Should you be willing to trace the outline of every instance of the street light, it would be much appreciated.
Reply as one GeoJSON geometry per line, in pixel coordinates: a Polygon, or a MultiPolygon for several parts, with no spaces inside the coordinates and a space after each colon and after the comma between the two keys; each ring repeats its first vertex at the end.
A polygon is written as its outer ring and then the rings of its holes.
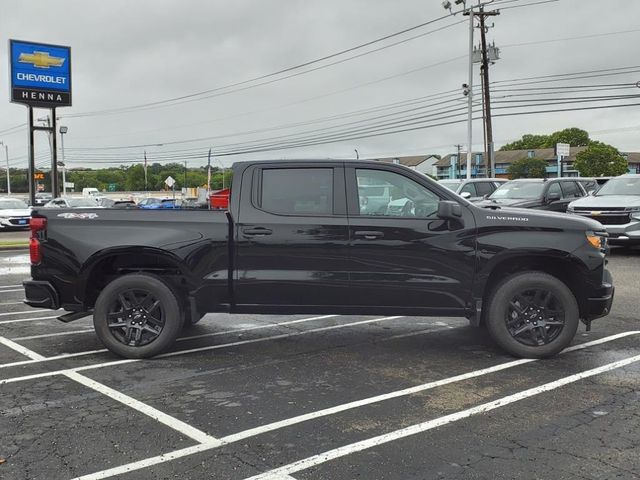
{"type": "Polygon", "coordinates": [[[59,131],[61,135],[61,145],[62,161],[57,163],[57,165],[62,167],[63,191],[63,197],[67,196],[66,195],[66,170],[64,150],[64,136],[68,131],[68,127],[64,126],[60,126],[59,131]]]}
{"type": "Polygon", "coordinates": [[[10,174],[9,160],[8,151],[8,146],[2,141],[0,141],[0,145],[3,145],[5,149],[6,164],[7,182],[7,196],[11,195],[10,174]]]}

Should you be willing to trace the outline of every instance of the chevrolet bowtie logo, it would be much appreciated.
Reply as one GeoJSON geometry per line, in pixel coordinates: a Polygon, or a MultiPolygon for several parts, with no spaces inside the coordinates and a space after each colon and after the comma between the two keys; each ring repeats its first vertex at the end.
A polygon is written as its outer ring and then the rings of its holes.
{"type": "Polygon", "coordinates": [[[31,63],[34,67],[39,68],[47,69],[53,66],[57,67],[62,66],[65,60],[64,58],[49,56],[51,55],[47,52],[34,51],[32,54],[21,53],[18,59],[19,63],[31,63]]]}

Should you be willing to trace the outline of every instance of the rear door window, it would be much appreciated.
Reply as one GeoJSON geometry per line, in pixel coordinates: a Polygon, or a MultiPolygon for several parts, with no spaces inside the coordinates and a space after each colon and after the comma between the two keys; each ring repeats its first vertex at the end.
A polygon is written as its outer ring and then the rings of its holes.
{"type": "Polygon", "coordinates": [[[562,182],[563,198],[575,198],[583,196],[579,186],[573,181],[568,181],[566,182],[562,182]]]}
{"type": "Polygon", "coordinates": [[[483,196],[491,194],[495,189],[496,188],[492,182],[479,182],[475,184],[478,196],[483,196]]]}
{"type": "Polygon", "coordinates": [[[258,198],[259,207],[267,212],[288,215],[331,215],[333,211],[333,168],[275,168],[262,170],[262,176],[258,198]]]}

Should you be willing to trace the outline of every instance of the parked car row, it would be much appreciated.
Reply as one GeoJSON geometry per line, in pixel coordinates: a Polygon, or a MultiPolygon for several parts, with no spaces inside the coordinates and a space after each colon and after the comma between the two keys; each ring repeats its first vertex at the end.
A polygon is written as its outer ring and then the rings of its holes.
{"type": "Polygon", "coordinates": [[[586,178],[580,177],[568,177],[545,179],[519,179],[510,181],[494,178],[476,179],[443,180],[439,183],[479,206],[489,208],[511,207],[520,208],[529,208],[569,213],[591,218],[600,222],[608,231],[610,244],[640,244],[640,175],[627,174],[617,177],[586,178]]]}

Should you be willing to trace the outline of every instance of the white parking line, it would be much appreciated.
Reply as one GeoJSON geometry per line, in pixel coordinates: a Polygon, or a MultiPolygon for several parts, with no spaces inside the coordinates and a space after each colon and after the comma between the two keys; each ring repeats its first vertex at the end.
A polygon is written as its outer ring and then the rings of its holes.
{"type": "Polygon", "coordinates": [[[18,319],[4,320],[0,321],[0,324],[18,323],[25,322],[43,320],[50,319],[54,319],[58,317],[56,316],[46,316],[44,317],[28,318],[18,319]]]}
{"type": "Polygon", "coordinates": [[[30,322],[34,322],[37,320],[50,320],[53,318],[59,318],[57,317],[59,316],[55,315],[52,317],[47,317],[25,318],[14,318],[10,320],[4,320],[0,321],[0,325],[3,325],[7,323],[13,323],[30,322]]]}
{"type": "Polygon", "coordinates": [[[359,321],[349,323],[317,328],[308,330],[265,337],[261,338],[244,340],[221,345],[217,345],[201,347],[162,354],[155,357],[156,358],[160,358],[218,349],[260,342],[270,340],[276,340],[294,337],[307,334],[327,331],[354,326],[374,323],[402,318],[402,316],[391,316],[389,317],[385,317],[359,321]]]}
{"type": "MultiPolygon", "coordinates": [[[[21,302],[8,302],[0,303],[0,307],[8,305],[24,305],[24,302],[20,301],[21,302]]],[[[1,290],[0,293],[2,293],[1,290]]]]}
{"type": "MultiPolygon", "coordinates": [[[[386,317],[324,327],[298,332],[277,335],[245,340],[229,343],[202,347],[186,350],[181,350],[167,353],[156,356],[155,358],[169,357],[191,353],[213,350],[248,344],[281,339],[341,328],[358,325],[378,322],[400,318],[401,317],[386,317]]],[[[52,357],[47,357],[40,360],[28,360],[4,364],[0,365],[0,369],[50,361],[107,352],[107,349],[96,350],[62,354],[52,357]]],[[[320,317],[311,317],[313,318],[297,320],[297,322],[316,320],[320,317]]],[[[273,324],[270,326],[277,326],[281,324],[273,324]]],[[[204,334],[205,337],[210,334],[204,334]]],[[[1,385],[3,380],[0,380],[1,385]]],[[[281,322],[283,324],[288,322],[281,322]]],[[[101,365],[108,365],[108,363],[101,365]]]]}
{"type": "MultiPolygon", "coordinates": [[[[206,443],[209,445],[221,444],[217,439],[185,423],[133,398],[76,372],[71,371],[63,374],[66,377],[142,413],[190,438],[200,443],[206,443]]],[[[0,343],[20,353],[29,357],[33,360],[40,360],[46,358],[41,355],[14,342],[3,337],[0,337],[0,343]]]]}
{"type": "Polygon", "coordinates": [[[262,474],[251,477],[246,480],[280,480],[282,474],[289,475],[325,463],[332,460],[358,452],[403,438],[428,431],[472,416],[494,410],[530,397],[535,396],[590,377],[611,371],[640,361],[640,354],[566,377],[489,402],[451,414],[358,442],[321,453],[262,474]]]}
{"type": "Polygon", "coordinates": [[[185,423],[131,397],[76,372],[68,372],[63,375],[79,383],[142,413],[167,426],[200,443],[206,443],[209,445],[221,444],[217,439],[185,423]]]}
{"type": "Polygon", "coordinates": [[[8,363],[4,364],[0,364],[0,369],[5,368],[27,365],[37,363],[47,362],[64,359],[77,357],[106,352],[108,350],[102,349],[98,349],[100,350],[86,351],[74,353],[65,353],[50,357],[43,357],[40,359],[36,359],[26,360],[8,363]]]}
{"type": "MultiPolygon", "coordinates": [[[[338,315],[322,315],[324,316],[313,317],[290,321],[272,323],[244,328],[214,332],[178,338],[177,341],[193,340],[196,339],[214,336],[219,336],[228,334],[272,328],[281,326],[306,322],[340,316],[338,315]]],[[[95,331],[92,327],[87,329],[64,332],[10,338],[15,341],[38,339],[66,335],[81,334],[95,331]]]]}
{"type": "Polygon", "coordinates": [[[39,361],[45,359],[45,357],[22,346],[9,339],[0,336],[0,343],[6,346],[23,355],[28,357],[32,360],[36,360],[39,361]]]}
{"type": "MultiPolygon", "coordinates": [[[[24,289],[20,288],[20,289],[0,290],[0,294],[3,293],[20,292],[24,292],[24,289]]],[[[0,273],[2,273],[1,270],[0,273]]]]}
{"type": "Polygon", "coordinates": [[[76,330],[70,331],[45,334],[27,336],[19,337],[12,337],[11,340],[16,341],[25,340],[29,340],[45,338],[61,336],[76,334],[87,333],[93,333],[94,329],[90,327],[82,330],[76,330]]]}
{"type": "MultiPolygon", "coordinates": [[[[484,375],[524,364],[539,361],[535,359],[522,359],[501,364],[449,378],[373,397],[305,414],[227,436],[219,439],[224,445],[236,441],[246,439],[253,435],[257,435],[309,420],[319,418],[361,406],[401,396],[398,392],[405,392],[404,396],[432,388],[480,376],[480,371],[484,375]]],[[[72,480],[98,480],[159,464],[196,453],[218,447],[203,445],[192,453],[186,449],[176,451],[83,476],[72,480]]],[[[563,354],[606,343],[632,335],[639,335],[640,331],[631,331],[617,334],[570,347],[560,352],[563,354]]],[[[287,474],[294,472],[281,472],[287,474]]]]}
{"type": "Polygon", "coordinates": [[[55,311],[57,310],[45,309],[30,309],[32,310],[14,312],[10,312],[0,313],[0,316],[21,315],[22,314],[30,315],[28,314],[40,314],[45,311],[55,311]]]}
{"type": "Polygon", "coordinates": [[[218,332],[214,332],[192,336],[178,338],[177,341],[182,341],[203,338],[213,336],[218,336],[228,334],[271,328],[278,326],[282,326],[306,322],[323,319],[332,318],[340,315],[324,315],[320,316],[274,323],[261,325],[218,332]]]}
{"type": "Polygon", "coordinates": [[[23,285],[17,284],[15,285],[6,285],[0,286],[0,292],[3,289],[8,288],[12,288],[21,287],[22,289],[23,285]]]}

